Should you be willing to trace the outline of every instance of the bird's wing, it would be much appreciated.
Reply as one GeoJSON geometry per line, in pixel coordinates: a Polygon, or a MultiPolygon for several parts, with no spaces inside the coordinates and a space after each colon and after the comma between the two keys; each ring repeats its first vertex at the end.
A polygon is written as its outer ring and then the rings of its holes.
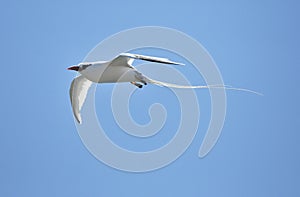
{"type": "Polygon", "coordinates": [[[92,82],[85,78],[84,76],[80,75],[73,80],[71,84],[70,91],[69,89],[71,103],[72,107],[73,113],[78,123],[81,123],[81,117],[80,112],[85,100],[89,89],[92,83],[92,82]]]}
{"type": "Polygon", "coordinates": [[[163,58],[148,56],[136,54],[126,53],[121,53],[121,54],[111,61],[110,65],[126,66],[130,66],[131,68],[131,65],[134,60],[134,59],[138,59],[152,62],[168,64],[179,65],[184,65],[184,64],[172,61],[166,58],[163,58]]]}

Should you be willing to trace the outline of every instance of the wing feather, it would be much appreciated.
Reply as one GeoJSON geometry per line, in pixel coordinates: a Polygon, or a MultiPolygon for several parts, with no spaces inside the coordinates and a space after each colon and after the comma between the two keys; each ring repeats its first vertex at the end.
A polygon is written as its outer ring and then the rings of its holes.
{"type": "Polygon", "coordinates": [[[85,78],[84,76],[80,75],[73,80],[71,84],[70,91],[69,89],[71,103],[74,116],[79,124],[80,123],[82,122],[80,112],[84,103],[89,89],[92,83],[92,82],[85,78]]]}
{"type": "Polygon", "coordinates": [[[154,62],[159,63],[169,64],[178,65],[184,65],[184,64],[172,61],[166,58],[162,58],[158,57],[148,56],[136,54],[126,53],[122,53],[114,59],[112,60],[110,65],[123,66],[128,66],[132,67],[131,65],[134,60],[134,59],[138,59],[146,61],[154,62]]]}

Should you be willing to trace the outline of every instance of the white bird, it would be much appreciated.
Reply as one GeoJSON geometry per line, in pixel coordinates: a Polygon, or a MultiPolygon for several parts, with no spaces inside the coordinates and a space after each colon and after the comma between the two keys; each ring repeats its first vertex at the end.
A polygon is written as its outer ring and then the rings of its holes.
{"type": "MultiPolygon", "coordinates": [[[[167,83],[151,79],[145,76],[132,66],[133,61],[136,59],[159,63],[178,65],[184,65],[184,64],[172,61],[168,59],[135,54],[126,53],[122,53],[112,60],[108,61],[86,62],[67,68],[69,70],[73,70],[77,71],[81,74],[73,80],[70,89],[70,97],[73,113],[78,123],[81,123],[82,121],[80,113],[86,98],[89,89],[92,83],[110,83],[129,82],[139,88],[141,88],[149,83],[157,85],[175,88],[212,88],[210,87],[219,88],[224,88],[226,87],[222,85],[204,86],[185,86],[167,83]]],[[[248,91],[253,92],[253,91],[244,89],[234,88],[227,88],[228,89],[232,89],[248,91]]]]}

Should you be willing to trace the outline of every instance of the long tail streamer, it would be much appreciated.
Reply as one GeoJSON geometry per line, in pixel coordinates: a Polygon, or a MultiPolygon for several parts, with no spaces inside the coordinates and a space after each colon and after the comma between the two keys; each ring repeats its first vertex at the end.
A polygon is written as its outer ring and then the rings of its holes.
{"type": "Polygon", "coordinates": [[[264,95],[260,93],[255,91],[243,88],[235,88],[231,86],[225,85],[214,85],[198,86],[194,86],[180,85],[169,83],[159,81],[148,78],[147,77],[147,82],[153,84],[160,86],[168,87],[173,88],[190,89],[203,89],[218,88],[222,88],[228,90],[242,91],[256,94],[262,96],[264,95]]]}

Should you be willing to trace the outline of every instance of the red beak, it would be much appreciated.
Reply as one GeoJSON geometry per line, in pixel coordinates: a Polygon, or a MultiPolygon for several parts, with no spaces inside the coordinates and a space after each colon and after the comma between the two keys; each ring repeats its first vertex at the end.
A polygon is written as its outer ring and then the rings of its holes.
{"type": "Polygon", "coordinates": [[[79,66],[72,66],[66,69],[69,70],[73,70],[78,71],[79,70],[79,66]]]}

